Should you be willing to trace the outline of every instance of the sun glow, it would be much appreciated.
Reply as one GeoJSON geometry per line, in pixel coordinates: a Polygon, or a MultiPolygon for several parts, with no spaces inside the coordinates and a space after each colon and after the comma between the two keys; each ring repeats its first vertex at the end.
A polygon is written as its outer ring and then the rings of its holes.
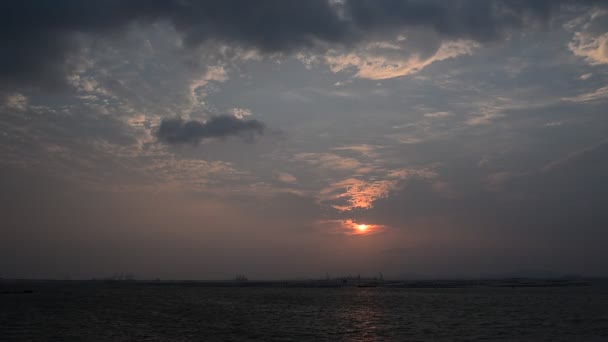
{"type": "Polygon", "coordinates": [[[359,223],[351,219],[347,219],[343,220],[333,220],[319,221],[318,223],[323,225],[327,225],[336,232],[349,235],[368,235],[378,233],[384,230],[386,226],[377,224],[365,223],[359,223]]]}
{"type": "Polygon", "coordinates": [[[361,232],[363,232],[367,231],[368,227],[368,225],[364,224],[357,224],[356,227],[357,230],[361,232]]]}
{"type": "Polygon", "coordinates": [[[362,223],[358,223],[351,220],[346,220],[342,222],[342,226],[347,229],[350,230],[350,234],[361,235],[366,235],[379,232],[384,226],[374,224],[362,223]]]}

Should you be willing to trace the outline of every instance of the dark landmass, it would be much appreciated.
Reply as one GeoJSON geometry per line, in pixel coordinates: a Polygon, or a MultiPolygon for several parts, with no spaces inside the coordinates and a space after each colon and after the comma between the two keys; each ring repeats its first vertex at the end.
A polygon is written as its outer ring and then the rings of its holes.
{"type": "Polygon", "coordinates": [[[387,280],[348,278],[316,280],[267,280],[263,281],[249,280],[223,280],[211,281],[189,280],[168,280],[164,281],[158,280],[40,280],[6,279],[0,280],[0,294],[25,294],[35,292],[31,289],[41,284],[60,286],[72,284],[107,285],[130,285],[208,287],[223,287],[227,288],[236,287],[303,288],[349,288],[358,287],[362,288],[421,289],[464,288],[482,288],[486,287],[499,288],[511,288],[534,287],[540,288],[553,287],[568,287],[589,286],[597,284],[608,284],[608,279],[597,278],[555,279],[512,278],[506,279],[468,280],[387,280]]]}
{"type": "Polygon", "coordinates": [[[588,286],[592,284],[591,280],[583,280],[549,279],[545,280],[533,279],[507,279],[503,280],[477,280],[473,281],[461,280],[409,281],[362,281],[318,280],[286,281],[249,281],[245,282],[223,281],[200,281],[178,282],[151,282],[150,284],[162,286],[181,285],[185,285],[207,287],[302,287],[325,288],[360,287],[399,288],[459,288],[482,287],[555,287],[578,286],[588,286]]]}

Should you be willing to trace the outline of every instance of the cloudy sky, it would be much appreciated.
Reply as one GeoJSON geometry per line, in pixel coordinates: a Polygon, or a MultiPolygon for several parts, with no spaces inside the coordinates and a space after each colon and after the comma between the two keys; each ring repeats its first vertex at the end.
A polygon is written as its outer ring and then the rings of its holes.
{"type": "Polygon", "coordinates": [[[568,274],[607,275],[608,241],[608,158],[608,6],[603,1],[445,0],[225,0],[219,1],[167,0],[52,1],[10,0],[0,3],[0,277],[101,277],[124,271],[143,278],[227,279],[238,273],[257,279],[307,277],[355,273],[401,277],[413,276],[468,277],[520,274],[568,274]]]}

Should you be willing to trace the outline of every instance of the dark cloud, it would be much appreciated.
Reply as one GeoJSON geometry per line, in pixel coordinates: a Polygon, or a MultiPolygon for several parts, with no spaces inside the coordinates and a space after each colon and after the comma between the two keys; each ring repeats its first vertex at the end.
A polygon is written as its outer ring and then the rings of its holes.
{"type": "Polygon", "coordinates": [[[251,139],[258,135],[264,134],[264,124],[257,120],[246,120],[227,115],[221,116],[215,116],[204,122],[194,121],[185,121],[181,119],[166,119],[162,121],[157,132],[157,137],[162,141],[169,144],[199,144],[202,140],[210,138],[223,138],[231,136],[240,136],[247,139],[251,139]]]}
{"type": "Polygon", "coordinates": [[[347,1],[347,8],[358,28],[367,31],[392,31],[399,28],[417,27],[430,28],[444,37],[453,38],[471,39],[483,42],[497,39],[508,29],[521,27],[526,14],[537,16],[547,14],[551,7],[548,2],[540,1],[544,6],[533,5],[528,2],[506,1],[408,1],[390,0],[378,1],[370,0],[347,1]]]}
{"type": "Polygon", "coordinates": [[[42,0],[8,0],[0,3],[0,85],[53,86],[61,84],[69,68],[69,57],[79,51],[78,38],[103,36],[117,32],[134,23],[143,24],[161,20],[171,23],[183,37],[187,46],[194,46],[207,41],[227,42],[272,53],[287,53],[297,49],[352,44],[369,38],[407,28],[429,28],[445,39],[463,38],[485,42],[499,39],[509,30],[522,28],[529,18],[543,20],[562,4],[600,4],[600,1],[536,1],[500,0],[488,1],[468,0],[452,1],[348,0],[343,2],[323,0],[291,1],[277,0],[226,0],[220,1],[142,0],[111,0],[100,2],[69,0],[46,1],[42,0]]]}
{"type": "Polygon", "coordinates": [[[170,22],[183,35],[186,46],[193,46],[209,40],[230,42],[274,52],[284,51],[293,47],[311,46],[315,40],[334,41],[344,40],[344,28],[326,0],[290,1],[273,0],[261,1],[228,0],[224,1],[135,0],[113,0],[98,2],[71,0],[46,1],[42,0],[10,0],[0,2],[0,86],[14,85],[54,87],[65,84],[65,77],[70,68],[69,57],[79,51],[78,39],[111,35],[134,23],[146,24],[159,20],[170,22]]]}
{"type": "Polygon", "coordinates": [[[133,0],[129,1],[113,0],[101,2],[92,2],[72,0],[48,1],[27,0],[23,1],[13,0],[0,2],[0,87],[8,85],[15,86],[23,85],[53,87],[64,85],[66,73],[69,69],[68,58],[79,50],[78,36],[83,34],[100,35],[118,32],[134,21],[141,20],[154,20],[171,8],[159,1],[145,1],[133,0]]]}

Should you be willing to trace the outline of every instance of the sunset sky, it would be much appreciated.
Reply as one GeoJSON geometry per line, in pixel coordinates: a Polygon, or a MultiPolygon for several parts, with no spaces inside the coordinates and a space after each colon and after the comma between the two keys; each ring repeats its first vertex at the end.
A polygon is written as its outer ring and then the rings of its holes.
{"type": "Polygon", "coordinates": [[[229,279],[241,273],[252,279],[300,278],[384,272],[385,277],[471,277],[513,275],[608,274],[608,5],[605,1],[501,0],[225,0],[219,1],[163,0],[54,1],[9,0],[0,2],[0,277],[71,278],[105,277],[120,271],[149,279],[229,279]]]}

